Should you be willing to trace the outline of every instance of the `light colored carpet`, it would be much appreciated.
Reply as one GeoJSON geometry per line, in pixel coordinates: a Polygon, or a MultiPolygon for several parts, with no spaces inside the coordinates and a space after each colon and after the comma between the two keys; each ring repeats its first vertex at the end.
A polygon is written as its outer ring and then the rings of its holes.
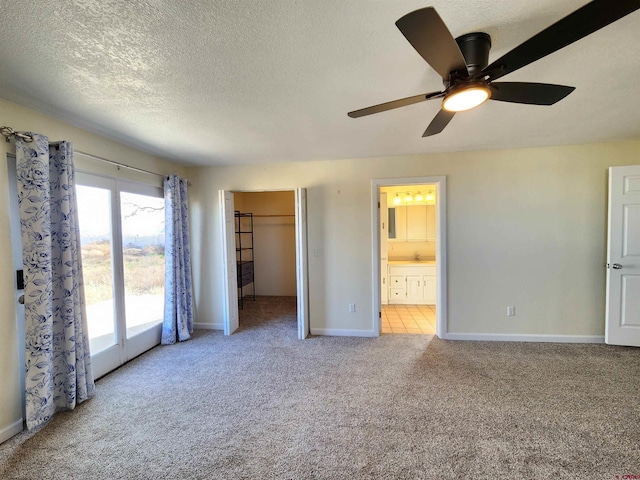
{"type": "Polygon", "coordinates": [[[21,434],[0,446],[0,477],[10,479],[356,479],[364,478],[453,479],[537,478],[606,479],[640,474],[640,349],[595,345],[575,345],[480,342],[449,342],[421,335],[385,335],[377,339],[334,337],[314,337],[304,341],[296,340],[295,300],[286,298],[259,298],[256,303],[248,302],[241,316],[242,330],[229,337],[213,331],[196,331],[192,340],[173,346],[156,348],[97,382],[97,396],[72,412],[58,413],[47,427],[35,435],[21,434]]]}

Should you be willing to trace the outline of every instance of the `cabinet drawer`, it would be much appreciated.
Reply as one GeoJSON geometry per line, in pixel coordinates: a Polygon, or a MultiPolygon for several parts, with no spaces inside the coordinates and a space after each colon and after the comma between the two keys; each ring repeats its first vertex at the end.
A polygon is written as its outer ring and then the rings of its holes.
{"type": "Polygon", "coordinates": [[[238,287],[241,287],[249,284],[253,282],[253,275],[251,272],[244,275],[238,277],[238,287]]]}
{"type": "Polygon", "coordinates": [[[249,274],[253,272],[253,262],[251,261],[245,261],[243,262],[238,262],[237,268],[238,274],[238,276],[243,276],[247,274],[249,274]]]}
{"type": "Polygon", "coordinates": [[[405,276],[401,275],[391,275],[389,278],[389,287],[392,288],[400,288],[404,289],[406,287],[406,283],[405,276]]]}
{"type": "Polygon", "coordinates": [[[406,290],[403,288],[391,288],[389,291],[389,299],[392,300],[396,299],[400,299],[404,300],[406,297],[406,290]]]}

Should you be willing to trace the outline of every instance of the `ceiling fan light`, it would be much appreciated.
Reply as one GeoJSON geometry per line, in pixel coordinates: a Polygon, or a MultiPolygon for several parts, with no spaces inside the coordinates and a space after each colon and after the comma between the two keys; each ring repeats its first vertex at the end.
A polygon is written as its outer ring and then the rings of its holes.
{"type": "Polygon", "coordinates": [[[447,111],[456,112],[468,110],[476,107],[480,105],[490,98],[490,89],[482,85],[476,86],[478,85],[455,90],[444,98],[442,105],[442,108],[447,111]]]}

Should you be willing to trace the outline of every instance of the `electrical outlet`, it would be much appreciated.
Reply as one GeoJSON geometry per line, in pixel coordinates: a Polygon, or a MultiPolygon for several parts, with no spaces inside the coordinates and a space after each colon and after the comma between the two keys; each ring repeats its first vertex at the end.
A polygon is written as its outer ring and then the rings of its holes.
{"type": "Polygon", "coordinates": [[[507,316],[515,316],[515,307],[513,306],[508,306],[507,309],[507,316]]]}
{"type": "Polygon", "coordinates": [[[349,306],[349,312],[354,313],[355,311],[355,303],[350,303],[349,306]]]}

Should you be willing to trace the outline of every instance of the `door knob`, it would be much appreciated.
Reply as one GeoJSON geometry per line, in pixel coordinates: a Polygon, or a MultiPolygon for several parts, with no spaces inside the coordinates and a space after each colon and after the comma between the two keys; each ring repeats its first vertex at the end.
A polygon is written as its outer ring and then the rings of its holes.
{"type": "Polygon", "coordinates": [[[25,300],[24,295],[20,295],[18,299],[19,304],[24,304],[25,300]]]}
{"type": "Polygon", "coordinates": [[[621,269],[624,267],[621,264],[615,263],[612,266],[612,268],[618,270],[616,269],[621,269]]]}

